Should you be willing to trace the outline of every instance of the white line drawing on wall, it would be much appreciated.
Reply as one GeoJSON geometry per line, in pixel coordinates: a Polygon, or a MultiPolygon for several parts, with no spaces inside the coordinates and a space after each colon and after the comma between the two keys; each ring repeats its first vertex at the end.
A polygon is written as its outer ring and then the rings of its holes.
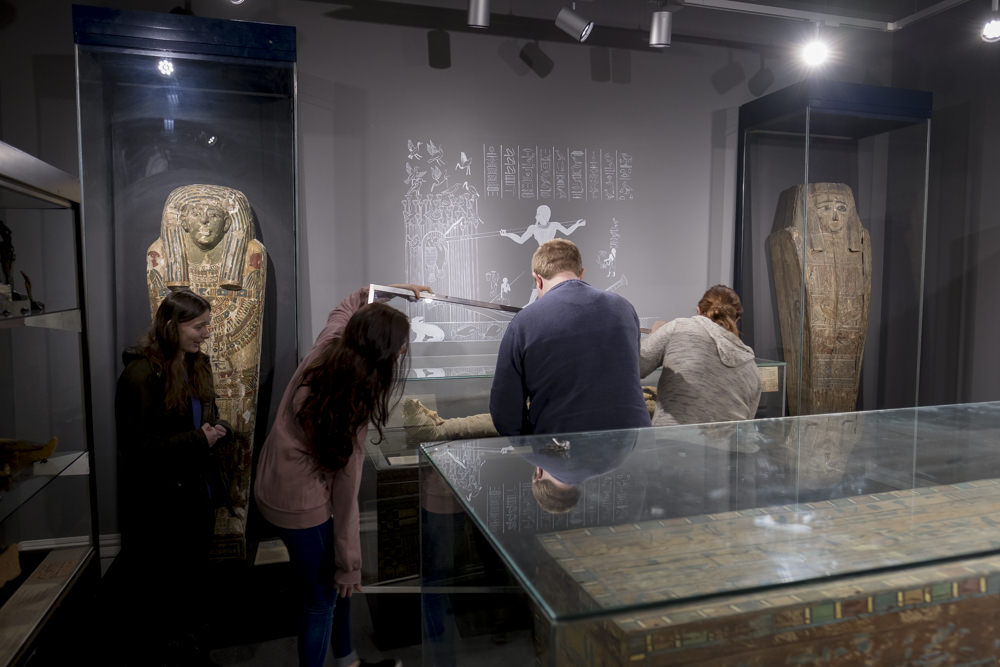
{"type": "Polygon", "coordinates": [[[486,272],[485,277],[489,286],[489,294],[491,302],[496,302],[500,294],[500,282],[501,278],[499,272],[494,270],[486,272]]]}
{"type": "MultiPolygon", "coordinates": [[[[496,237],[496,232],[480,232],[483,223],[478,212],[479,192],[469,181],[450,183],[445,160],[445,146],[432,140],[418,141],[410,139],[408,143],[407,179],[403,182],[410,186],[402,200],[407,280],[432,287],[439,293],[478,299],[482,277],[478,269],[478,239],[485,237],[496,237]],[[426,146],[426,154],[421,154],[419,146],[426,146]],[[425,177],[428,173],[432,176],[430,184],[425,177]]],[[[486,311],[476,311],[455,304],[419,303],[409,307],[413,329],[418,333],[415,342],[470,341],[499,340],[510,317],[486,311]]],[[[462,157],[468,162],[467,153],[462,152],[462,157]]]]}
{"type": "Polygon", "coordinates": [[[415,336],[412,342],[436,342],[443,341],[445,337],[444,331],[439,327],[433,324],[426,322],[424,316],[413,316],[410,321],[411,331],[415,336]]]}
{"type": "MultiPolygon", "coordinates": [[[[563,223],[550,220],[551,216],[551,209],[548,205],[542,204],[536,208],[535,222],[527,227],[521,235],[501,229],[500,235],[522,245],[530,238],[534,238],[539,246],[548,241],[553,240],[559,231],[568,236],[579,228],[586,225],[586,219],[579,219],[568,227],[563,223]]],[[[537,288],[533,288],[527,306],[537,300],[537,288]]]]}
{"type": "Polygon", "coordinates": [[[620,292],[620,290],[628,286],[628,282],[627,275],[622,274],[620,279],[608,287],[605,291],[614,292],[620,292]]]}
{"type": "MultiPolygon", "coordinates": [[[[529,144],[482,144],[482,156],[468,150],[448,150],[446,143],[431,138],[407,138],[404,186],[401,203],[405,236],[405,275],[409,282],[430,285],[439,293],[484,300],[504,304],[524,304],[523,280],[532,278],[524,260],[514,258],[519,252],[488,242],[480,247],[480,240],[503,236],[521,246],[541,244],[560,235],[571,236],[590,257],[597,257],[593,275],[600,276],[600,282],[613,282],[608,291],[622,291],[628,284],[622,269],[622,211],[605,226],[574,207],[592,202],[618,202],[632,207],[632,155],[626,151],[529,144]],[[509,229],[510,220],[524,219],[526,199],[536,208],[533,222],[523,229],[509,229]],[[598,226],[609,230],[608,249],[593,248],[598,226]],[[488,216],[501,222],[485,222],[480,216],[480,201],[488,201],[488,216]],[[554,221],[552,207],[565,218],[569,210],[577,215],[564,222],[554,221]],[[580,228],[594,226],[592,231],[577,232],[580,228]],[[481,263],[490,265],[488,270],[480,270],[481,263]]],[[[446,343],[500,341],[511,315],[453,304],[419,302],[403,306],[414,323],[415,343],[446,343]]],[[[528,305],[538,298],[533,284],[528,305]]]]}
{"type": "Polygon", "coordinates": [[[455,171],[459,171],[464,173],[467,176],[471,175],[471,161],[463,150],[460,154],[460,158],[455,167],[455,171]]]}
{"type": "Polygon", "coordinates": [[[610,237],[609,246],[609,251],[601,250],[598,254],[598,264],[602,269],[607,271],[607,278],[613,278],[616,274],[616,266],[617,248],[620,237],[620,226],[617,218],[612,218],[612,226],[609,233],[610,237]]]}
{"type": "Polygon", "coordinates": [[[407,178],[403,181],[410,186],[407,196],[412,194],[419,193],[420,187],[425,181],[424,177],[428,171],[413,167],[408,162],[406,166],[407,178]]]}
{"type": "Polygon", "coordinates": [[[414,143],[412,140],[408,140],[408,146],[409,152],[408,159],[411,160],[417,159],[416,160],[424,159],[420,153],[420,146],[424,143],[419,141],[414,143]]]}

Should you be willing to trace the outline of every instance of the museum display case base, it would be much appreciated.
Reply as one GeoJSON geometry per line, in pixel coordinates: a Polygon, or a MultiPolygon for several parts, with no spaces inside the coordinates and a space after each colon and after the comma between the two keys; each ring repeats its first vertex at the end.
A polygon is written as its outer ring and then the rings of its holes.
{"type": "Polygon", "coordinates": [[[550,597],[572,591],[577,603],[599,609],[613,599],[641,602],[642,596],[693,601],[591,621],[550,625],[536,612],[537,636],[554,640],[542,664],[569,665],[737,664],[742,665],[807,664],[820,658],[823,665],[963,664],[996,656],[1000,643],[1000,557],[946,559],[923,567],[886,567],[872,575],[835,577],[793,587],[767,586],[747,595],[721,592],[759,566],[769,567],[785,559],[789,568],[809,568],[795,555],[823,548],[836,552],[839,560],[865,571],[873,553],[925,549],[931,555],[947,552],[950,545],[972,554],[989,552],[993,536],[976,528],[980,518],[1000,509],[1000,480],[992,479],[825,501],[802,506],[730,512],[701,517],[645,522],[611,532],[581,531],[539,536],[547,557],[540,564],[550,597]],[[762,544],[746,526],[759,526],[763,517],[773,517],[797,536],[794,553],[783,549],[780,538],[762,544]],[[836,522],[859,525],[882,536],[878,543],[823,528],[836,522]],[[688,595],[708,578],[716,582],[720,593],[688,595]],[[812,535],[795,522],[795,510],[810,512],[812,535]],[[912,542],[914,524],[927,526],[922,540],[912,542]],[[664,573],[688,570],[683,581],[664,573]]]}
{"type": "Polygon", "coordinates": [[[987,557],[879,575],[865,576],[777,590],[769,594],[730,596],[658,610],[553,627],[536,611],[536,646],[542,665],[742,665],[814,664],[833,665],[992,664],[1000,646],[1000,557],[987,557]],[[537,638],[552,638],[551,649],[537,638]]]}
{"type": "Polygon", "coordinates": [[[93,560],[94,551],[90,546],[55,549],[48,552],[0,608],[0,665],[17,664],[57,607],[93,560]]]}

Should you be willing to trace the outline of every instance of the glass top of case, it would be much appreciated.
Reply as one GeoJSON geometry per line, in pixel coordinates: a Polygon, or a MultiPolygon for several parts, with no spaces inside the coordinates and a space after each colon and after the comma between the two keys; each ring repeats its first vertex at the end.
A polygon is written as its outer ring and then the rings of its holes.
{"type": "Polygon", "coordinates": [[[568,620],[847,577],[1000,552],[994,517],[1000,508],[1000,402],[992,402],[643,429],[429,443],[420,448],[534,599],[555,620],[568,620]],[[531,490],[536,467],[580,489],[580,498],[565,514],[542,511],[531,490]]]}

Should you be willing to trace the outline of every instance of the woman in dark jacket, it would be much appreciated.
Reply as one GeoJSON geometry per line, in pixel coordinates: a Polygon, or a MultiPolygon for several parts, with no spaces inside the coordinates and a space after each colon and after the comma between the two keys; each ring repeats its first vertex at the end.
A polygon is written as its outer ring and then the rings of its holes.
{"type": "Polygon", "coordinates": [[[123,352],[124,369],[118,381],[116,396],[119,492],[119,520],[123,545],[118,559],[125,592],[143,591],[145,602],[131,634],[146,647],[142,655],[132,655],[130,662],[150,664],[150,656],[197,665],[198,642],[194,611],[206,606],[199,598],[213,530],[215,507],[226,504],[220,479],[219,452],[232,438],[231,429],[218,419],[210,360],[200,349],[210,334],[210,303],[190,290],[170,293],[159,306],[152,327],[138,345],[123,352]]]}

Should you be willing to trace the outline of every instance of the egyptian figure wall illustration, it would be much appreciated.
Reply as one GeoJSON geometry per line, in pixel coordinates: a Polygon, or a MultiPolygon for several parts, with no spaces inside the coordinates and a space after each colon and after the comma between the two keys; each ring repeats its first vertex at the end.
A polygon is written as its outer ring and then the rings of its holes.
{"type": "Polygon", "coordinates": [[[853,411],[856,405],[862,360],[869,321],[872,259],[869,232],[861,225],[850,186],[838,183],[816,183],[791,187],[780,194],[772,234],[768,237],[778,309],[782,348],[787,366],[789,414],[795,415],[853,411]],[[799,388],[801,359],[801,394],[799,388]]]}
{"type": "Polygon", "coordinates": [[[216,535],[223,538],[217,548],[242,552],[249,495],[250,472],[259,380],[262,320],[266,272],[266,254],[264,246],[254,238],[252,211],[247,197],[240,191],[223,186],[196,184],[176,188],[167,197],[161,219],[161,235],[147,250],[147,282],[151,315],[170,290],[188,288],[206,298],[212,305],[211,336],[203,348],[211,357],[217,401],[221,417],[234,427],[238,443],[228,476],[231,480],[230,498],[236,517],[224,507],[217,516],[216,535]],[[234,539],[233,545],[226,546],[226,537],[234,539]]]}

